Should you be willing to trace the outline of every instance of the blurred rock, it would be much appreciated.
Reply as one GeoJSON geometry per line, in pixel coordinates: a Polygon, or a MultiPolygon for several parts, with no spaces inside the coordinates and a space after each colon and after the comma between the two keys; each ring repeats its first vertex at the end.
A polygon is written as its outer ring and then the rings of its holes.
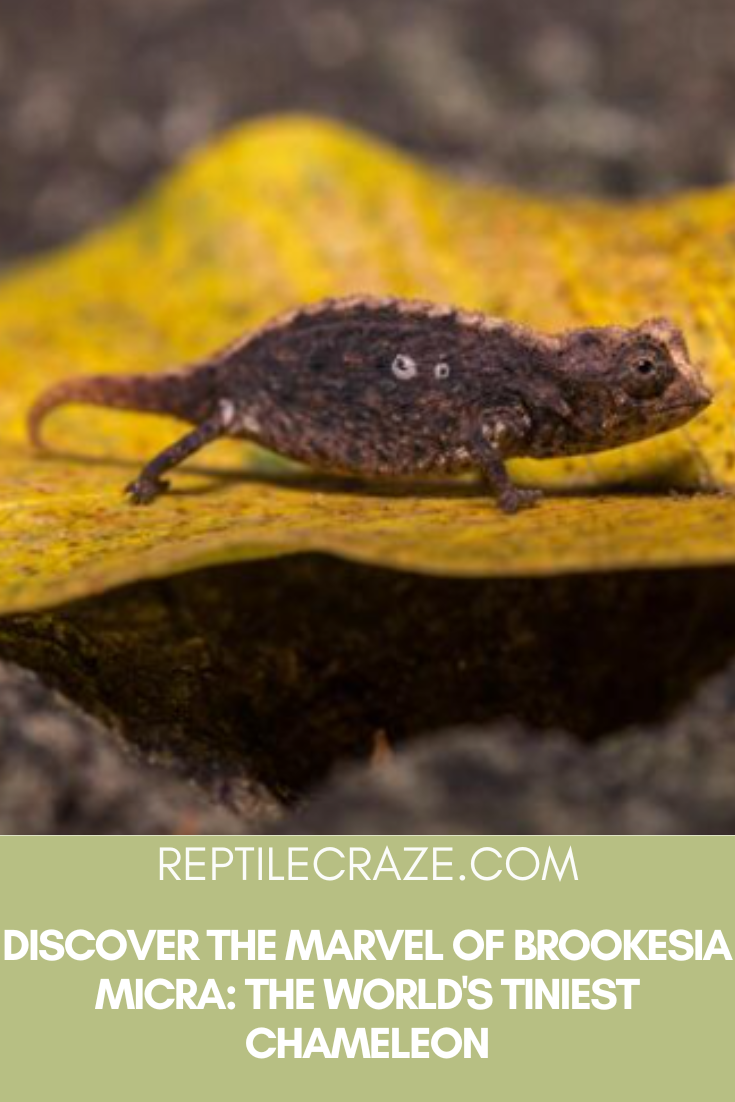
{"type": "Polygon", "coordinates": [[[202,789],[160,768],[153,768],[110,731],[85,715],[57,694],[47,689],[34,675],[6,664],[0,664],[0,834],[72,833],[183,834],[244,832],[256,819],[263,823],[278,814],[278,805],[254,786],[246,794],[240,783],[236,811],[224,801],[217,807],[202,789]]]}
{"type": "Polygon", "coordinates": [[[186,0],[27,0],[3,5],[0,35],[0,126],[4,137],[0,172],[0,261],[63,241],[103,221],[194,145],[234,122],[273,111],[312,111],[354,122],[465,173],[545,190],[632,194],[731,180],[735,123],[731,108],[735,71],[735,7],[727,0],[617,0],[416,0],[186,0]]]}
{"type": "Polygon", "coordinates": [[[733,662],[725,672],[709,681],[671,722],[655,727],[632,729],[588,747],[564,735],[537,735],[517,726],[500,725],[483,729],[448,732],[423,741],[372,768],[354,769],[335,779],[303,811],[288,818],[280,828],[283,833],[326,834],[473,834],[588,834],[731,833],[735,831],[735,666],[733,662]]]}

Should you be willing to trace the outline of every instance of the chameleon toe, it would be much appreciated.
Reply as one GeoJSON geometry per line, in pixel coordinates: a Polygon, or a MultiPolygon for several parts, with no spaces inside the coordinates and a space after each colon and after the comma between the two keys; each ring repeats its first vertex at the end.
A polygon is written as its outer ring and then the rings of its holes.
{"type": "Polygon", "coordinates": [[[142,478],[136,480],[128,485],[124,491],[130,498],[132,504],[139,505],[149,504],[157,497],[168,489],[169,485],[168,482],[147,480],[142,478]]]}

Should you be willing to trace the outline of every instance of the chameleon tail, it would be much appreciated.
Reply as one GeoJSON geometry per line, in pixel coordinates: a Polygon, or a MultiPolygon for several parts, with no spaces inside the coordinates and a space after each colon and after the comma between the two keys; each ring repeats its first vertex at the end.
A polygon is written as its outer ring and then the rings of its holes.
{"type": "Polygon", "coordinates": [[[40,395],[27,414],[27,431],[32,444],[39,449],[43,449],[42,428],[47,416],[56,408],[69,404],[81,404],[169,415],[185,421],[196,422],[205,418],[211,410],[211,394],[212,374],[207,365],[198,368],[159,374],[121,375],[93,375],[71,378],[51,387],[40,395]]]}

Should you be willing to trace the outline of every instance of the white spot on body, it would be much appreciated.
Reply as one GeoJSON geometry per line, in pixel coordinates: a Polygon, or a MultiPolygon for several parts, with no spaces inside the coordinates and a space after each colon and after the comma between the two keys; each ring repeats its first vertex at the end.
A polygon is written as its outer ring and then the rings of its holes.
{"type": "Polygon", "coordinates": [[[446,361],[442,361],[435,366],[434,371],[435,378],[438,380],[444,380],[450,377],[451,371],[451,367],[446,361]]]}
{"type": "Polygon", "coordinates": [[[416,377],[418,373],[418,369],[414,360],[409,356],[402,354],[398,354],[393,361],[391,368],[393,375],[402,382],[416,377]]]}
{"type": "Polygon", "coordinates": [[[231,400],[223,399],[219,402],[218,409],[220,417],[225,428],[231,428],[235,420],[236,414],[236,409],[234,404],[231,400]]]}

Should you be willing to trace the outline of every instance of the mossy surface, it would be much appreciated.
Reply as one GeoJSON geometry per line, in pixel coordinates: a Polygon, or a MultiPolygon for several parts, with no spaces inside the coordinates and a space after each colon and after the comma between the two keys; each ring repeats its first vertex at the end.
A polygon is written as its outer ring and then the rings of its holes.
{"type": "Polygon", "coordinates": [[[0,653],[42,673],[92,712],[120,723],[127,736],[148,752],[166,756],[205,781],[251,772],[283,799],[299,797],[343,762],[369,759],[380,735],[397,747],[440,728],[487,723],[509,715],[539,730],[561,729],[589,742],[629,724],[659,720],[690,696],[703,676],[722,667],[735,649],[735,571],[728,569],[648,572],[507,581],[433,578],[350,564],[325,556],[296,556],[272,561],[212,568],[158,582],[141,583],[47,612],[0,620],[0,653]]]}

